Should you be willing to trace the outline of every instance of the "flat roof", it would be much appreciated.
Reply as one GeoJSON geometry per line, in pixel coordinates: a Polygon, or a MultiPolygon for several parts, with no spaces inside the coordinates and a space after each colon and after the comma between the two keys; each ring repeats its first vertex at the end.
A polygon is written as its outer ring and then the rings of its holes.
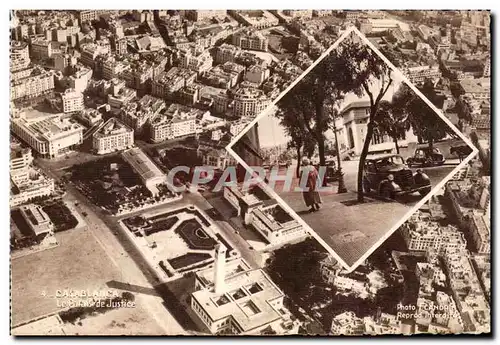
{"type": "Polygon", "coordinates": [[[157,178],[165,177],[164,173],[154,164],[140,148],[132,148],[122,153],[122,156],[125,161],[130,164],[134,171],[139,174],[141,178],[145,181],[157,178]]]}
{"type": "MultiPolygon", "coordinates": [[[[282,292],[262,269],[255,269],[241,272],[233,275],[225,279],[225,292],[221,294],[217,294],[211,289],[204,289],[194,292],[192,296],[209,316],[214,321],[222,319],[231,316],[244,332],[270,323],[281,318],[282,314],[277,310],[271,306],[270,301],[284,297],[282,292]],[[239,297],[233,297],[238,293],[239,297]],[[225,302],[220,302],[222,298],[225,302]]],[[[207,270],[207,276],[213,272],[213,268],[207,270]]]]}

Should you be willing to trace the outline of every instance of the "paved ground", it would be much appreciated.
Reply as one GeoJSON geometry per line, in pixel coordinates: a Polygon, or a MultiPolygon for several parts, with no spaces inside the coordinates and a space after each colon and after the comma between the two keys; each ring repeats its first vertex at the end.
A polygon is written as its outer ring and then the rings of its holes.
{"type": "MultiPolygon", "coordinates": [[[[87,215],[85,220],[92,235],[107,254],[107,258],[116,266],[121,273],[121,281],[125,290],[127,284],[140,287],[147,291],[154,291],[158,280],[150,270],[141,255],[129,241],[113,217],[106,215],[71,185],[67,184],[67,198],[72,202],[78,202],[77,210],[81,215],[84,211],[87,215]]],[[[138,305],[140,303],[158,323],[162,330],[163,334],[174,335],[188,334],[185,328],[179,323],[178,318],[174,317],[171,306],[168,305],[168,301],[157,295],[148,293],[138,293],[136,296],[138,305]]],[[[64,172],[56,162],[49,162],[45,160],[37,160],[36,163],[51,177],[59,180],[64,172]]],[[[79,255],[76,248],[73,255],[79,255]]]]}
{"type": "Polygon", "coordinates": [[[55,234],[60,245],[55,248],[50,249],[12,260],[12,326],[40,316],[58,312],[62,310],[54,297],[57,290],[69,289],[74,290],[100,290],[107,289],[107,281],[123,279],[120,273],[107,258],[106,254],[89,231],[82,229],[75,229],[55,234]]]}
{"type": "MultiPolygon", "coordinates": [[[[374,195],[367,198],[365,204],[358,204],[356,200],[358,160],[342,161],[345,185],[349,192],[345,194],[337,194],[337,182],[332,184],[332,191],[321,192],[322,202],[322,207],[320,211],[310,214],[304,203],[302,193],[293,191],[294,187],[298,185],[298,179],[293,179],[291,191],[283,191],[283,183],[278,181],[274,189],[279,196],[315,231],[317,235],[329,245],[347,264],[352,265],[377,243],[400,220],[411,210],[422,197],[417,193],[398,198],[397,202],[383,201],[374,195]]],[[[425,172],[430,178],[433,186],[443,180],[459,163],[457,158],[449,155],[449,147],[461,144],[456,140],[434,144],[443,152],[447,160],[444,166],[424,168],[425,172]]],[[[417,145],[413,144],[409,147],[401,149],[401,155],[406,158],[412,155],[417,145]]],[[[295,170],[295,163],[289,168],[295,170]]],[[[285,174],[283,169],[280,174],[285,174]]]]}
{"type": "MultiPolygon", "coordinates": [[[[118,220],[145,212],[140,211],[117,217],[105,214],[102,210],[94,205],[73,186],[66,183],[68,199],[80,204],[76,208],[80,213],[85,212],[89,215],[85,218],[92,233],[104,248],[110,259],[122,272],[123,278],[114,285],[118,284],[124,289],[129,289],[134,292],[139,292],[138,296],[143,299],[149,313],[157,319],[165,334],[173,335],[182,334],[196,334],[199,330],[192,322],[185,310],[179,303],[167,286],[160,284],[157,276],[149,267],[145,259],[142,255],[129,240],[121,227],[117,225],[118,220]]],[[[262,262],[260,254],[249,248],[248,244],[226,220],[214,220],[225,237],[234,245],[235,249],[239,250],[243,258],[254,268],[261,266],[262,262]]],[[[77,159],[76,155],[70,155],[69,159],[61,159],[57,161],[37,160],[37,164],[53,178],[59,180],[64,173],[64,169],[70,165],[95,158],[90,157],[77,159]]],[[[159,210],[166,210],[185,205],[193,204],[203,210],[213,209],[213,205],[198,193],[185,193],[182,200],[150,208],[146,212],[153,212],[159,210]]]]}

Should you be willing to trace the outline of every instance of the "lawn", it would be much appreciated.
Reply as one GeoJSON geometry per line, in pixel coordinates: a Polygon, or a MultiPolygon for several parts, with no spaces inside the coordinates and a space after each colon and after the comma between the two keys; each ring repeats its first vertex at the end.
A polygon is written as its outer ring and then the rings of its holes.
{"type": "Polygon", "coordinates": [[[144,230],[146,235],[149,235],[157,232],[169,230],[173,227],[178,220],[178,217],[174,216],[168,218],[160,219],[154,222],[153,223],[150,227],[146,227],[144,230]]]}
{"type": "Polygon", "coordinates": [[[122,157],[117,155],[108,157],[74,166],[70,169],[71,175],[70,179],[78,188],[83,193],[93,202],[99,206],[103,206],[111,210],[116,210],[120,204],[131,202],[137,205],[151,197],[151,193],[142,183],[139,177],[133,170],[131,166],[122,159],[122,157]]]}
{"type": "Polygon", "coordinates": [[[203,229],[201,225],[198,221],[194,219],[190,219],[182,223],[177,227],[176,232],[187,242],[188,246],[192,249],[211,250],[215,248],[216,241],[207,234],[203,229]]]}
{"type": "Polygon", "coordinates": [[[73,228],[77,226],[78,220],[74,216],[68,207],[61,201],[54,203],[43,207],[42,210],[47,213],[54,225],[54,231],[57,232],[68,230],[73,228]]]}
{"type": "Polygon", "coordinates": [[[63,232],[56,235],[59,242],[58,247],[15,259],[11,261],[12,326],[43,315],[60,311],[54,298],[48,297],[54,295],[57,290],[69,289],[76,290],[92,290],[107,289],[106,282],[113,280],[122,280],[120,272],[114,267],[106,254],[90,232],[81,230],[63,232]]]}

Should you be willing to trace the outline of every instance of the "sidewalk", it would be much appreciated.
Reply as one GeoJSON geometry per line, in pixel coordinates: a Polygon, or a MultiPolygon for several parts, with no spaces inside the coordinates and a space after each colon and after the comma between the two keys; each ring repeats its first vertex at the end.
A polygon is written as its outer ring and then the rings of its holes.
{"type": "Polygon", "coordinates": [[[302,192],[291,192],[281,193],[277,191],[280,196],[314,231],[317,235],[331,247],[348,265],[352,265],[377,243],[412,207],[398,202],[380,200],[365,196],[365,203],[357,203],[357,193],[352,191],[338,195],[336,184],[331,192],[321,193],[322,200],[321,209],[317,212],[310,213],[304,203],[302,192]]]}

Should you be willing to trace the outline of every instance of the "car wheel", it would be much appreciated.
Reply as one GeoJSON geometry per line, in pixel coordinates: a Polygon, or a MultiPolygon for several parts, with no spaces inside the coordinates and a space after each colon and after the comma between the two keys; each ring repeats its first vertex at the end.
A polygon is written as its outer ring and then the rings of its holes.
{"type": "Polygon", "coordinates": [[[429,186],[423,189],[419,190],[420,195],[423,197],[427,195],[431,192],[432,188],[433,187],[429,186]]]}
{"type": "Polygon", "coordinates": [[[365,178],[363,178],[363,190],[365,194],[367,194],[371,192],[370,184],[368,180],[365,178]]]}
{"type": "Polygon", "coordinates": [[[381,187],[379,195],[383,198],[388,199],[394,199],[394,195],[391,189],[388,184],[384,183],[385,184],[381,187]]]}

